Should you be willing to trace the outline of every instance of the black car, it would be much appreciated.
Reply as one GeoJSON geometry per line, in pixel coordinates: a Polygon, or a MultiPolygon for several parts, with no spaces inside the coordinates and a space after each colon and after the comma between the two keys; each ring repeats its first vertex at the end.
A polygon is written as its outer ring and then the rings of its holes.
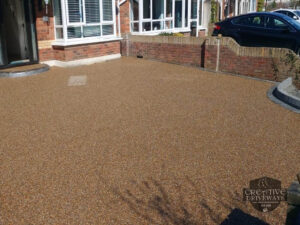
{"type": "Polygon", "coordinates": [[[275,13],[262,12],[260,13],[252,13],[230,18],[220,22],[216,23],[213,33],[213,36],[217,36],[220,34],[223,36],[231,37],[236,40],[239,44],[243,46],[258,47],[267,47],[288,48],[292,50],[299,55],[300,51],[300,23],[289,17],[283,14],[275,13]]]}
{"type": "Polygon", "coordinates": [[[274,12],[284,14],[290,17],[299,22],[300,18],[300,12],[299,10],[289,9],[279,9],[272,12],[274,12]]]}

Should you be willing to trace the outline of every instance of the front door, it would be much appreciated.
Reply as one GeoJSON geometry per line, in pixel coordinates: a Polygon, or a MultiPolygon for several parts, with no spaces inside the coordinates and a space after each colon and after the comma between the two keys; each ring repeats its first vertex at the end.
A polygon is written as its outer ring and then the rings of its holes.
{"type": "Polygon", "coordinates": [[[32,0],[1,0],[0,3],[0,68],[22,65],[26,64],[30,64],[38,62],[37,50],[36,37],[35,25],[34,20],[34,12],[33,7],[32,0]]]}

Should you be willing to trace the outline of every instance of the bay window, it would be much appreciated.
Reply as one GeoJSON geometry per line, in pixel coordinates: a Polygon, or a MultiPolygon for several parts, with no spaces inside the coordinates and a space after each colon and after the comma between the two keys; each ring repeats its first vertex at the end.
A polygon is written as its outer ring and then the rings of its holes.
{"type": "Polygon", "coordinates": [[[57,40],[72,41],[76,41],[95,40],[107,37],[108,38],[116,36],[115,7],[115,0],[53,0],[54,4],[55,30],[55,35],[57,40]]]}
{"type": "Polygon", "coordinates": [[[130,0],[130,24],[131,32],[136,33],[150,33],[148,34],[163,32],[189,32],[191,28],[191,24],[195,24],[195,26],[202,27],[202,16],[203,12],[202,1],[204,0],[130,0]]]}

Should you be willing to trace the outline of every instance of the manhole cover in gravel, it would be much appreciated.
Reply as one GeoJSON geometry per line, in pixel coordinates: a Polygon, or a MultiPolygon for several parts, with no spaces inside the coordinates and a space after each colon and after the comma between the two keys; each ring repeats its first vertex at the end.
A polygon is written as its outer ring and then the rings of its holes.
{"type": "Polygon", "coordinates": [[[86,85],[87,80],[87,76],[83,75],[79,76],[70,76],[68,82],[68,86],[79,86],[86,85]]]}

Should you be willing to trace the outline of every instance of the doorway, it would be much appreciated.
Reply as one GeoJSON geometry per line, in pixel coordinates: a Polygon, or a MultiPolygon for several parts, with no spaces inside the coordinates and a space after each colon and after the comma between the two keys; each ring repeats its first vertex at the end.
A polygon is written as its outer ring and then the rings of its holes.
{"type": "Polygon", "coordinates": [[[37,63],[38,61],[37,51],[36,36],[33,5],[31,0],[1,0],[0,3],[0,68],[16,66],[27,64],[37,63]]]}

